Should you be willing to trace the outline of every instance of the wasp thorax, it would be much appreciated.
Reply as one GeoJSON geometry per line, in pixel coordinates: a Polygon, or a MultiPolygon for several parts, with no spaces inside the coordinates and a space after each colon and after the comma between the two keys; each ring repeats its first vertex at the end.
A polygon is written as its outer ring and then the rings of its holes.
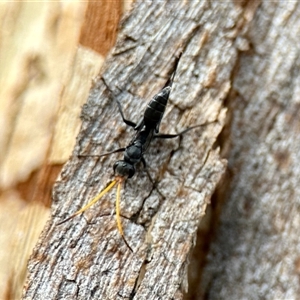
{"type": "Polygon", "coordinates": [[[139,162],[141,160],[142,154],[142,145],[138,144],[140,143],[136,143],[128,147],[125,151],[124,155],[124,159],[126,162],[130,162],[131,164],[135,164],[139,162]]]}

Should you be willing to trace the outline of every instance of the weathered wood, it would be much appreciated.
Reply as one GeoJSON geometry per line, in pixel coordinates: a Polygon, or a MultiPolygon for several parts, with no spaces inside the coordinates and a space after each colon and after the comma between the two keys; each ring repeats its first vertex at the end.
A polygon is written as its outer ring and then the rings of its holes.
{"type": "MultiPolygon", "coordinates": [[[[300,223],[300,194],[299,185],[300,171],[299,167],[300,155],[299,141],[300,55],[299,41],[300,31],[300,5],[299,1],[277,2],[263,1],[247,34],[252,50],[241,55],[239,66],[233,76],[233,88],[229,104],[232,115],[231,124],[226,138],[231,144],[229,148],[229,171],[231,175],[226,194],[222,193],[225,204],[222,208],[219,225],[215,230],[216,236],[208,254],[208,264],[203,272],[201,293],[208,299],[299,299],[300,291],[299,279],[300,267],[299,253],[300,241],[299,229],[300,223]]],[[[202,299],[198,293],[198,299],[202,299]]]]}
{"type": "Polygon", "coordinates": [[[244,16],[246,8],[230,2],[223,3],[205,1],[188,3],[171,1],[162,3],[150,3],[141,1],[136,3],[130,15],[123,21],[116,47],[105,64],[101,75],[95,81],[87,103],[82,112],[83,123],[73,155],[65,166],[53,191],[54,202],[52,215],[35,249],[28,266],[28,279],[24,291],[24,299],[119,299],[123,298],[150,299],[180,299],[186,288],[186,273],[189,253],[194,243],[198,225],[214,190],[225,168],[225,161],[220,158],[218,149],[213,146],[226,118],[223,102],[230,88],[230,78],[237,59],[238,46],[237,39],[248,21],[244,16]],[[162,132],[175,132],[190,126],[216,120],[214,124],[192,131],[180,140],[155,141],[146,157],[152,177],[157,180],[157,188],[153,187],[144,170],[140,168],[135,177],[128,181],[122,195],[122,220],[126,237],[135,253],[130,252],[117,232],[114,215],[115,195],[107,195],[89,211],[61,226],[55,224],[77,210],[100,190],[112,177],[112,164],[120,155],[98,159],[94,157],[78,157],[79,154],[99,154],[125,145],[130,137],[121,121],[114,98],[122,103],[126,116],[137,122],[148,101],[164,84],[170,73],[174,59],[180,48],[184,49],[168,108],[161,128],[162,132]],[[103,84],[103,78],[111,91],[103,84]]]}
{"type": "MultiPolygon", "coordinates": [[[[62,96],[72,70],[71,65],[77,48],[81,25],[84,19],[86,3],[24,1],[5,1],[0,4],[0,127],[0,282],[0,299],[20,299],[26,275],[28,259],[50,214],[50,198],[52,185],[60,170],[60,166],[52,164],[48,157],[54,129],[54,124],[57,119],[58,108],[63,106],[62,96]]],[[[81,90],[82,86],[76,89],[78,95],[81,90]]],[[[71,140],[73,148],[75,137],[71,140]]],[[[77,118],[78,113],[72,119],[77,118]]]]}

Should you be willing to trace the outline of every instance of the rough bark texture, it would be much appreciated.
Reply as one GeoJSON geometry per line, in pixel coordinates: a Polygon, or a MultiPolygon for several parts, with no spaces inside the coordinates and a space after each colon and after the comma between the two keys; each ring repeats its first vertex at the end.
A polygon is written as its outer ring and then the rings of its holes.
{"type": "Polygon", "coordinates": [[[101,75],[95,81],[87,103],[82,112],[83,123],[73,155],[64,168],[53,190],[54,203],[52,215],[29,262],[27,283],[24,290],[24,299],[181,299],[186,288],[188,256],[194,243],[198,225],[214,190],[225,168],[225,161],[220,159],[218,149],[213,147],[224,123],[225,114],[223,102],[230,88],[230,78],[237,60],[238,48],[244,45],[239,35],[247,26],[254,9],[234,2],[168,2],[151,3],[139,1],[122,24],[116,47],[105,64],[101,75]],[[128,118],[138,121],[149,99],[163,86],[171,72],[175,56],[180,48],[184,49],[168,108],[161,127],[162,132],[176,132],[193,125],[215,120],[216,122],[190,132],[180,140],[154,141],[146,157],[151,175],[157,182],[155,189],[142,168],[138,170],[136,176],[127,182],[122,194],[122,220],[126,237],[135,253],[130,252],[117,232],[114,215],[115,193],[108,194],[88,212],[58,227],[58,222],[76,211],[112,179],[112,164],[120,155],[98,159],[94,157],[78,157],[79,154],[96,155],[127,145],[131,133],[125,129],[118,112],[115,99],[120,101],[128,118]]]}
{"type": "Polygon", "coordinates": [[[300,221],[300,192],[299,185],[300,171],[299,167],[300,153],[299,133],[300,127],[299,119],[300,81],[300,50],[299,46],[300,26],[300,5],[298,1],[271,3],[265,0],[258,9],[247,36],[251,45],[251,51],[241,54],[238,68],[233,76],[233,87],[230,99],[231,123],[228,129],[230,145],[228,171],[231,177],[228,183],[225,205],[221,209],[220,223],[216,229],[216,236],[208,254],[208,262],[203,273],[201,293],[208,299],[299,299],[300,247],[299,231],[300,221]]]}

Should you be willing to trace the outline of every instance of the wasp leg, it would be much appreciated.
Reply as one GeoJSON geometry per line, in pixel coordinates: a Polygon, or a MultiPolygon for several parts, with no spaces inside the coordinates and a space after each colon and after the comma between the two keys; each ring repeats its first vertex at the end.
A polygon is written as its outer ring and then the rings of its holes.
{"type": "Polygon", "coordinates": [[[152,184],[155,185],[156,183],[155,181],[150,174],[149,170],[148,170],[146,161],[145,160],[143,156],[141,160],[141,161],[147,174],[147,175],[149,178],[152,184]]]}
{"type": "Polygon", "coordinates": [[[81,154],[77,156],[79,157],[101,157],[106,156],[111,154],[125,151],[125,148],[120,148],[115,150],[99,155],[85,155],[81,154]]]}
{"type": "Polygon", "coordinates": [[[135,126],[136,128],[136,124],[135,123],[131,121],[126,119],[124,116],[122,108],[120,103],[116,98],[116,96],[115,95],[106,82],[107,81],[103,78],[105,77],[101,77],[102,80],[104,84],[110,93],[112,94],[114,100],[115,99],[116,99],[115,101],[117,102],[118,108],[121,115],[122,119],[126,125],[127,125],[134,128],[135,126]]]}
{"type": "Polygon", "coordinates": [[[137,126],[136,123],[135,123],[131,121],[126,119],[124,116],[121,104],[120,103],[118,100],[116,100],[118,107],[120,113],[122,118],[123,122],[127,125],[134,128],[137,126]]]}
{"type": "Polygon", "coordinates": [[[209,122],[202,124],[193,126],[186,129],[176,134],[156,134],[152,137],[154,138],[169,139],[175,138],[181,136],[187,132],[191,130],[199,127],[206,126],[210,124],[217,122],[215,121],[211,121],[213,122],[209,122]]]}

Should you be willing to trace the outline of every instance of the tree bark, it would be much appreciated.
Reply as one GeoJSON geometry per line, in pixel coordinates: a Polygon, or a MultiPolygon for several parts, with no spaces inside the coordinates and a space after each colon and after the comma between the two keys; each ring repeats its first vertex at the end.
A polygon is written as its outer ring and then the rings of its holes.
{"type": "Polygon", "coordinates": [[[72,157],[65,166],[53,190],[53,207],[52,216],[42,234],[29,262],[27,282],[22,299],[181,299],[186,289],[188,258],[194,243],[198,226],[213,192],[225,168],[226,162],[221,158],[215,143],[225,121],[224,101],[230,89],[231,76],[238,58],[238,51],[248,44],[240,36],[246,29],[256,8],[252,3],[242,6],[238,3],[230,2],[222,3],[205,1],[188,3],[178,2],[150,3],[142,1],[136,3],[130,14],[123,20],[116,46],[110,55],[99,77],[95,80],[87,103],[82,110],[82,125],[72,157]],[[101,158],[83,156],[96,155],[127,145],[131,132],[127,131],[119,115],[115,100],[120,100],[127,118],[137,122],[141,116],[149,100],[164,85],[172,70],[175,57],[181,49],[185,50],[178,68],[168,107],[160,131],[174,133],[193,125],[215,122],[189,132],[181,140],[155,140],[146,156],[151,176],[157,182],[154,187],[143,168],[139,168],[135,177],[127,181],[122,193],[121,215],[126,238],[135,253],[130,252],[117,232],[114,214],[115,195],[106,195],[92,209],[62,225],[56,224],[75,212],[97,194],[112,178],[112,166],[118,155],[101,158]]]}
{"type": "Polygon", "coordinates": [[[299,237],[300,195],[299,184],[300,172],[299,168],[300,152],[299,142],[300,56],[299,40],[300,32],[300,2],[272,2],[264,1],[258,9],[247,34],[251,50],[240,55],[239,64],[232,77],[233,84],[229,104],[231,116],[227,132],[228,166],[226,187],[222,189],[217,200],[225,199],[223,206],[218,208],[221,213],[214,229],[215,235],[208,251],[207,263],[201,278],[202,285],[198,290],[197,299],[234,299],[299,299],[300,289],[299,281],[300,265],[299,253],[300,241],[299,237]]]}

